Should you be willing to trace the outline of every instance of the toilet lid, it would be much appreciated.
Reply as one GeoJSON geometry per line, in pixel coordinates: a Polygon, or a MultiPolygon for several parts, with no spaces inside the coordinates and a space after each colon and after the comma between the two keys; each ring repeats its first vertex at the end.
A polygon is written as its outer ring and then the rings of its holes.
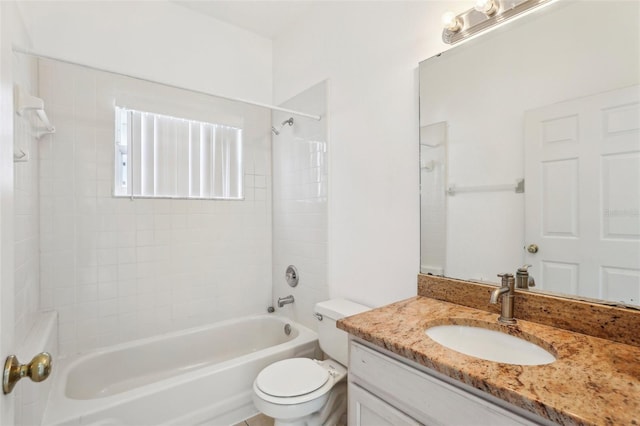
{"type": "Polygon", "coordinates": [[[263,392],[270,395],[278,397],[292,397],[309,393],[314,391],[326,383],[329,378],[329,372],[312,360],[307,358],[293,358],[276,362],[267,367],[260,372],[256,379],[256,385],[263,392]]]}

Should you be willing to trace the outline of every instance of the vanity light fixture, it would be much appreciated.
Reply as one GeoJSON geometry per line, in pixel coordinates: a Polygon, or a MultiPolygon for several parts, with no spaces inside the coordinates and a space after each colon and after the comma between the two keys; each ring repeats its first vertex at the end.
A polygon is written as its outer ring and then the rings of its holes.
{"type": "Polygon", "coordinates": [[[546,3],[549,3],[554,0],[477,0],[474,7],[456,16],[450,12],[445,13],[442,18],[444,28],[442,35],[443,41],[448,44],[454,44],[505,21],[546,3]]]}
{"type": "Polygon", "coordinates": [[[442,23],[446,31],[453,33],[458,32],[461,28],[461,23],[460,21],[453,12],[447,12],[442,15],[442,23]]]}
{"type": "Polygon", "coordinates": [[[474,9],[479,12],[483,13],[487,16],[491,16],[495,14],[498,9],[497,0],[477,0],[475,4],[474,9]]]}

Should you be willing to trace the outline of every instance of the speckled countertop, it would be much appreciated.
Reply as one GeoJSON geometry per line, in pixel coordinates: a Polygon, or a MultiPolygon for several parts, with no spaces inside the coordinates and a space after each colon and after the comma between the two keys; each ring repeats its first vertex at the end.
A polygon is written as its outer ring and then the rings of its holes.
{"type": "Polygon", "coordinates": [[[519,320],[515,326],[503,326],[498,323],[496,314],[430,298],[419,296],[340,320],[338,327],[360,338],[536,414],[560,424],[613,425],[640,425],[640,347],[624,344],[527,321],[519,320]],[[428,327],[443,324],[478,325],[518,336],[537,344],[552,352],[558,358],[554,363],[537,366],[519,366],[486,361],[448,349],[427,337],[425,331],[428,327]]]}

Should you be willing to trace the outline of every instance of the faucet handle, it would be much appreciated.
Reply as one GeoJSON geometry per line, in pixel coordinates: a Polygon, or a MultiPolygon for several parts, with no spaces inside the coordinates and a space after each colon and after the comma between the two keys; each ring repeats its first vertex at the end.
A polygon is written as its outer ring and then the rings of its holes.
{"type": "Polygon", "coordinates": [[[513,274],[509,273],[504,273],[496,275],[502,279],[501,282],[502,287],[506,287],[509,286],[510,282],[510,280],[514,280],[514,278],[513,274]]]}
{"type": "Polygon", "coordinates": [[[518,268],[517,272],[528,272],[528,268],[532,267],[532,265],[530,264],[526,264],[519,268],[518,268]]]}
{"type": "Polygon", "coordinates": [[[526,264],[517,269],[516,276],[516,286],[517,288],[526,290],[535,285],[535,283],[528,270],[532,265],[526,264]]]}

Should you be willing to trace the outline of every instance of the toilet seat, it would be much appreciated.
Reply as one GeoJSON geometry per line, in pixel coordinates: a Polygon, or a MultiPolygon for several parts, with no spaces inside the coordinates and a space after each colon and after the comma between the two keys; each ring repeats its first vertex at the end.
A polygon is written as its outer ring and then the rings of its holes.
{"type": "Polygon", "coordinates": [[[287,398],[300,396],[315,391],[325,384],[329,379],[330,375],[328,371],[309,358],[294,358],[280,361],[270,365],[261,371],[256,379],[256,385],[262,392],[275,397],[287,398]]]}
{"type": "Polygon", "coordinates": [[[258,376],[254,382],[254,394],[262,400],[269,403],[280,405],[290,405],[303,404],[316,399],[318,403],[322,403],[334,385],[345,377],[347,372],[346,368],[332,360],[317,361],[306,358],[292,358],[279,361],[265,368],[258,376]],[[297,368],[297,374],[316,374],[320,377],[327,377],[323,384],[317,385],[321,378],[311,385],[307,384],[297,388],[293,387],[286,392],[279,393],[288,393],[291,396],[279,396],[277,387],[270,387],[271,380],[279,382],[286,382],[293,374],[293,368],[297,368]],[[289,362],[296,366],[289,369],[289,362]],[[264,371],[269,371],[264,376],[264,371]],[[271,373],[277,373],[272,376],[271,373]]]}

